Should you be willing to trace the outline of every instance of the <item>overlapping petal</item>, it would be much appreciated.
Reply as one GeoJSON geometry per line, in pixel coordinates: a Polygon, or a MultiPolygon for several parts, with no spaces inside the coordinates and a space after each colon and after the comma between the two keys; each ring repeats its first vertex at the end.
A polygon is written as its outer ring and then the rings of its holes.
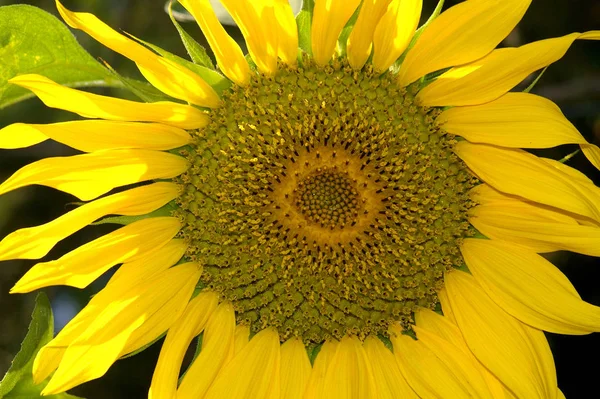
{"type": "Polygon", "coordinates": [[[168,95],[201,106],[213,108],[220,106],[220,100],[213,88],[200,77],[193,72],[181,65],[158,55],[142,45],[115,31],[92,14],[71,12],[56,0],[57,9],[67,24],[74,28],[82,30],[107,47],[123,55],[136,63],[140,71],[151,84],[168,95]]]}
{"type": "Polygon", "coordinates": [[[206,113],[192,106],[165,101],[150,103],[143,103],[99,95],[62,86],[40,75],[29,74],[15,77],[9,80],[10,83],[26,88],[34,92],[48,107],[61,109],[75,113],[87,118],[99,118],[118,121],[130,121],[157,122],[185,129],[195,129],[203,127],[209,123],[209,119],[206,113]]]}
{"type": "Polygon", "coordinates": [[[400,85],[406,86],[426,74],[452,66],[468,63],[483,57],[495,48],[513,29],[523,16],[531,1],[527,0],[488,1],[483,0],[473,0],[460,3],[448,9],[428,25],[407,55],[398,74],[400,85]]]}
{"type": "Polygon", "coordinates": [[[489,296],[507,312],[525,323],[542,330],[563,334],[586,334],[600,330],[600,308],[583,301],[565,275],[544,258],[515,244],[496,240],[466,239],[461,247],[462,254],[469,269],[489,296]]]}
{"type": "Polygon", "coordinates": [[[220,372],[206,394],[205,399],[220,399],[224,398],[239,399],[253,398],[274,399],[280,399],[280,346],[278,332],[272,328],[267,328],[256,334],[250,341],[220,372]]]}
{"type": "Polygon", "coordinates": [[[295,65],[297,61],[298,51],[298,31],[293,10],[290,4],[287,0],[273,0],[274,11],[279,29],[278,46],[278,56],[283,62],[289,65],[295,65]]]}
{"type": "Polygon", "coordinates": [[[102,376],[119,356],[132,333],[143,324],[145,320],[169,303],[179,303],[187,301],[192,293],[196,282],[200,275],[200,271],[196,264],[185,264],[162,272],[151,281],[133,287],[125,294],[115,299],[92,320],[83,334],[79,335],[69,346],[63,356],[61,363],[42,393],[44,395],[62,392],[82,383],[102,376]]]}
{"type": "MultiPolygon", "coordinates": [[[[591,31],[584,33],[574,33],[561,37],[543,40],[527,44],[517,48],[504,48],[496,50],[485,57],[471,64],[455,68],[441,75],[432,83],[420,91],[416,98],[425,106],[458,106],[482,104],[498,98],[507,92],[532,73],[560,59],[576,39],[593,40],[600,40],[600,31],[591,31]]],[[[498,3],[488,2],[496,7],[498,3]]],[[[500,4],[510,4],[510,0],[500,4]]],[[[474,3],[472,0],[465,3],[474,3]]]]}
{"type": "Polygon", "coordinates": [[[555,376],[549,376],[546,366],[540,367],[545,361],[545,355],[538,350],[544,345],[533,340],[545,339],[543,335],[529,334],[530,327],[520,322],[500,308],[483,290],[469,274],[456,270],[445,275],[445,285],[448,295],[448,304],[456,317],[456,321],[469,348],[479,361],[518,397],[535,398],[554,398],[556,394],[556,383],[555,376]]]}
{"type": "Polygon", "coordinates": [[[240,47],[227,33],[217,18],[213,10],[209,0],[178,0],[187,9],[197,22],[205,36],[215,56],[218,65],[223,74],[237,84],[243,86],[248,84],[250,77],[250,71],[249,66],[240,47]]]}
{"type": "Polygon", "coordinates": [[[160,182],[111,195],[84,205],[59,217],[48,223],[39,226],[21,229],[11,233],[0,242],[0,260],[15,259],[38,259],[44,256],[60,241],[98,219],[110,214],[127,215],[143,215],[151,212],[166,204],[178,195],[179,189],[174,183],[160,182]]]}
{"type": "Polygon", "coordinates": [[[304,396],[307,399],[311,399],[320,398],[321,393],[324,389],[325,377],[339,346],[339,342],[334,340],[329,340],[323,343],[314,362],[313,367],[304,396]]]}
{"type": "Polygon", "coordinates": [[[360,341],[357,337],[345,336],[339,343],[336,351],[331,360],[323,378],[323,383],[320,392],[314,397],[324,399],[330,398],[349,399],[358,398],[371,399],[377,399],[377,388],[373,374],[372,368],[365,351],[360,341]]]}
{"type": "MultiPolygon", "coordinates": [[[[44,346],[37,354],[33,366],[33,377],[36,384],[46,379],[58,367],[67,348],[76,338],[85,332],[88,326],[98,314],[117,298],[127,294],[131,287],[144,283],[175,264],[182,256],[187,246],[180,240],[172,240],[161,248],[132,262],[125,263],[113,276],[105,288],[95,295],[85,307],[59,332],[57,336],[44,346]]],[[[123,355],[138,349],[151,342],[167,330],[183,311],[187,302],[187,297],[185,303],[169,302],[172,306],[165,306],[145,320],[142,325],[131,334],[121,353],[123,355]]]]}
{"type": "Polygon", "coordinates": [[[177,391],[177,397],[184,398],[202,398],[223,366],[231,360],[234,354],[235,313],[231,303],[225,302],[219,305],[210,317],[208,321],[203,335],[201,351],[187,371],[177,391]]]}
{"type": "Polygon", "coordinates": [[[80,288],[85,287],[114,265],[128,261],[132,261],[141,256],[158,249],[171,240],[182,226],[176,218],[168,217],[158,217],[139,220],[81,246],[56,260],[37,264],[29,270],[15,285],[11,290],[12,293],[22,293],[53,285],[67,285],[80,288]]]}
{"type": "Polygon", "coordinates": [[[600,226],[580,225],[573,217],[556,211],[515,199],[500,203],[478,206],[471,210],[469,222],[487,237],[512,242],[525,247],[535,252],[542,253],[566,250],[593,256],[600,256],[600,226]]]}
{"type": "Polygon", "coordinates": [[[188,166],[188,162],[185,158],[164,152],[146,150],[127,149],[123,150],[109,150],[68,157],[47,158],[31,163],[20,169],[0,185],[0,194],[30,185],[37,184],[54,188],[73,195],[84,201],[92,200],[114,188],[148,180],[170,178],[177,176],[185,171],[188,166]]]}
{"type": "Polygon", "coordinates": [[[181,147],[190,143],[191,137],[185,130],[164,124],[111,121],[101,120],[86,120],[82,121],[63,122],[50,124],[32,124],[16,123],[0,129],[0,148],[11,149],[27,147],[51,139],[84,152],[90,152],[114,149],[134,149],[167,150],[181,147]]]}
{"type": "Polygon", "coordinates": [[[207,291],[199,294],[189,302],[184,312],[169,330],[162,347],[153,376],[148,396],[149,399],[153,399],[172,398],[176,397],[177,386],[179,374],[184,355],[193,338],[203,331],[207,322],[217,307],[218,301],[218,294],[207,291]]]}
{"type": "Polygon", "coordinates": [[[370,336],[365,339],[364,346],[365,352],[372,369],[374,381],[377,388],[377,399],[389,399],[402,398],[406,399],[413,398],[418,398],[417,394],[413,391],[400,371],[394,356],[391,350],[387,348],[378,337],[370,336]]]}
{"type": "Polygon", "coordinates": [[[585,144],[591,146],[573,125],[564,116],[556,104],[549,100],[533,94],[525,93],[508,93],[497,99],[485,104],[472,106],[454,107],[444,111],[436,120],[445,131],[461,136],[473,143],[481,143],[513,148],[547,148],[567,144],[585,144]]]}
{"type": "Polygon", "coordinates": [[[302,341],[299,338],[295,337],[286,341],[281,347],[281,398],[302,399],[312,370],[311,364],[307,354],[306,349],[302,341]]]}
{"type": "Polygon", "coordinates": [[[388,7],[378,24],[373,35],[373,56],[372,63],[376,71],[381,72],[386,71],[400,56],[407,48],[414,34],[420,19],[422,7],[422,0],[393,0],[388,7]]]}
{"type": "Polygon", "coordinates": [[[260,72],[266,75],[273,75],[277,70],[277,62],[279,46],[279,32],[273,31],[273,27],[278,27],[279,23],[275,16],[273,0],[255,0],[251,1],[243,0],[221,0],[221,2],[228,11],[241,30],[246,42],[249,53],[260,72]]]}
{"type": "Polygon", "coordinates": [[[419,330],[418,340],[402,334],[399,329],[393,329],[390,334],[390,338],[394,346],[394,352],[402,373],[410,385],[420,397],[439,397],[468,398],[472,397],[491,398],[491,395],[481,373],[473,364],[466,353],[448,341],[425,330],[419,330]]]}
{"type": "Polygon", "coordinates": [[[349,64],[355,69],[361,69],[367,61],[371,53],[373,45],[373,36],[378,23],[386,11],[391,0],[367,0],[362,3],[360,11],[355,24],[348,38],[347,45],[347,56],[349,64]]]}
{"type": "Polygon", "coordinates": [[[501,192],[520,196],[529,200],[550,206],[600,221],[600,189],[592,184],[588,184],[574,179],[571,174],[533,155],[521,150],[505,149],[489,145],[473,144],[463,140],[457,144],[455,150],[459,156],[478,177],[501,192]]]}
{"type": "Polygon", "coordinates": [[[343,28],[360,4],[360,0],[315,0],[312,20],[311,35],[312,50],[314,59],[318,65],[323,66],[329,63],[334,53],[338,38],[343,28]]]}

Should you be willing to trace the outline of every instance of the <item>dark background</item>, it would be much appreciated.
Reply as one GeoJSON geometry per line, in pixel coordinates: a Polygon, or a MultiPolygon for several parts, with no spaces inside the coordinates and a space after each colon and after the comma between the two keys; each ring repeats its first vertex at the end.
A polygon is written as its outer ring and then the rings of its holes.
{"type": "MultiPolygon", "coordinates": [[[[576,42],[563,59],[550,67],[532,92],[554,100],[588,140],[600,145],[600,42],[576,42]]],[[[114,28],[124,30],[182,56],[186,53],[165,11],[163,0],[64,0],[64,5],[73,10],[92,12],[114,28]]],[[[596,0],[534,0],[523,20],[502,45],[517,46],[531,41],[600,28],[600,2],[596,0]]],[[[563,336],[548,334],[557,367],[559,386],[568,398],[600,397],[597,380],[600,369],[600,334],[581,336],[563,336]]],[[[26,333],[35,295],[9,295],[8,291],[35,261],[0,261],[0,376],[4,374],[26,333]]],[[[45,223],[73,208],[74,197],[45,187],[35,186],[20,189],[0,197],[0,238],[17,229],[45,223]]],[[[160,347],[160,342],[139,355],[117,362],[102,379],[87,383],[69,392],[91,399],[117,398],[145,398],[160,347]]],[[[548,255],[571,280],[584,300],[600,306],[600,262],[596,258],[564,252],[548,255]]],[[[55,314],[55,327],[57,331],[107,282],[105,276],[84,290],[67,287],[51,287],[45,290],[51,299],[55,314]]],[[[22,150],[0,150],[0,182],[23,166],[44,157],[69,155],[77,153],[62,145],[50,141],[22,150]]],[[[0,111],[0,128],[14,122],[47,123],[73,119],[73,115],[45,108],[39,100],[32,99],[0,111]]],[[[81,32],[74,32],[80,42],[93,56],[104,59],[123,75],[141,78],[132,62],[98,44],[81,32]]],[[[86,242],[110,231],[112,226],[87,227],[59,244],[43,260],[55,259],[86,242]]],[[[567,163],[584,172],[600,186],[600,174],[580,153],[567,163]]],[[[558,159],[577,147],[565,146],[557,149],[535,152],[558,159]]],[[[38,6],[57,16],[53,0],[19,2],[38,6]]],[[[183,23],[184,27],[201,42],[205,43],[195,23],[183,23]]],[[[435,5],[434,0],[425,0],[423,15],[427,17],[435,5]]],[[[129,95],[118,90],[96,89],[98,93],[122,96],[129,95]]],[[[237,28],[227,28],[236,38],[240,38],[237,28]]],[[[14,4],[18,2],[0,0],[0,5],[14,4]]],[[[449,0],[447,7],[458,2],[449,0]]]]}

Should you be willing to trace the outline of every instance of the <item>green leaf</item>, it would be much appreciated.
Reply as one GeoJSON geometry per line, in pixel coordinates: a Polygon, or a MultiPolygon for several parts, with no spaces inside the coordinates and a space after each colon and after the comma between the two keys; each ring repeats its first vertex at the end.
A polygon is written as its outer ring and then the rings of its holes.
{"type": "Polygon", "coordinates": [[[301,10],[310,12],[312,14],[314,9],[315,1],[316,0],[303,0],[301,10]]]}
{"type": "Polygon", "coordinates": [[[298,32],[298,44],[301,49],[308,54],[312,54],[311,39],[312,12],[303,10],[296,16],[296,21],[298,32]]]}
{"type": "Polygon", "coordinates": [[[213,88],[219,95],[224,91],[230,88],[231,82],[221,74],[210,68],[195,64],[155,45],[142,40],[133,36],[130,36],[134,39],[147,46],[162,56],[185,67],[194,72],[213,88]]]}
{"type": "MultiPolygon", "coordinates": [[[[37,385],[33,384],[32,369],[34,360],[39,350],[53,338],[54,325],[52,311],[49,301],[45,293],[39,293],[36,298],[36,301],[28,331],[19,351],[15,357],[8,371],[0,383],[0,399],[26,399],[41,398],[40,393],[47,384],[47,381],[37,385]]],[[[43,397],[54,399],[77,399],[77,397],[64,393],[43,397]]]]}
{"type": "Polygon", "coordinates": [[[173,1],[168,4],[168,12],[172,22],[176,28],[185,47],[190,57],[194,63],[214,70],[215,68],[212,61],[210,57],[207,53],[205,48],[201,45],[186,32],[179,24],[173,15],[172,9],[173,1]]]}
{"type": "Polygon", "coordinates": [[[29,73],[36,73],[47,77],[61,84],[72,87],[109,86],[120,86],[119,82],[111,78],[110,73],[81,47],[66,26],[50,14],[38,8],[27,5],[11,5],[0,7],[0,64],[0,109],[33,96],[31,91],[9,84],[8,80],[17,75],[29,73]]]}
{"type": "Polygon", "coordinates": [[[314,7],[314,0],[304,0],[302,4],[302,8],[300,12],[296,17],[296,21],[298,32],[299,47],[305,52],[312,55],[311,38],[311,32],[312,18],[314,7]]]}

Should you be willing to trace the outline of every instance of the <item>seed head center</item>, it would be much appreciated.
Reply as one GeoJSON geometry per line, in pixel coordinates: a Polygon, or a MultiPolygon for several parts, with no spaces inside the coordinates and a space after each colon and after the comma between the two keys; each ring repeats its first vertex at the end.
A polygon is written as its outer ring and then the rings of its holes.
{"type": "Polygon", "coordinates": [[[356,186],[348,174],[333,168],[317,169],[317,171],[301,180],[294,192],[294,204],[299,213],[309,221],[319,225],[324,228],[341,229],[350,224],[355,223],[358,217],[360,208],[360,198],[356,186]]]}
{"type": "Polygon", "coordinates": [[[235,307],[237,323],[248,325],[254,333],[268,327],[277,328],[282,342],[295,335],[308,344],[320,344],[326,340],[352,334],[363,338],[369,335],[385,336],[392,322],[409,328],[417,308],[435,308],[445,272],[463,263],[460,252],[461,239],[472,234],[467,217],[472,205],[469,192],[476,181],[454,153],[455,139],[441,131],[435,119],[440,111],[420,106],[412,89],[402,89],[392,73],[378,74],[368,69],[357,71],[348,65],[337,62],[322,68],[307,58],[295,69],[282,65],[275,76],[255,75],[246,87],[234,86],[223,94],[223,106],[212,111],[210,124],[193,133],[193,143],[181,151],[191,166],[178,180],[183,188],[175,213],[184,226],[179,236],[187,241],[186,259],[204,265],[199,287],[215,291],[235,307]]]}

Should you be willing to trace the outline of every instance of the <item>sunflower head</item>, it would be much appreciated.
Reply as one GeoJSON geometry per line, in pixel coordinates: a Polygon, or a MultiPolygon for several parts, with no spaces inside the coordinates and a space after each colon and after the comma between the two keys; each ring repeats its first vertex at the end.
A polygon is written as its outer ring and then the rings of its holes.
{"type": "Polygon", "coordinates": [[[494,50],[522,17],[530,1],[465,1],[439,14],[443,1],[420,29],[421,0],[307,0],[297,22],[287,0],[221,1],[245,37],[248,57],[221,26],[208,0],[180,0],[201,28],[215,56],[217,69],[197,65],[115,31],[90,14],[71,12],[56,2],[64,21],[135,62],[143,76],[170,101],[143,103],[102,96],[62,86],[39,75],[17,76],[10,82],[34,91],[47,105],[75,112],[87,119],[50,125],[13,124],[1,130],[0,141],[11,135],[10,149],[52,138],[87,153],[67,158],[49,158],[26,166],[0,185],[0,194],[31,184],[51,186],[89,202],[47,224],[14,232],[0,242],[0,259],[43,258],[58,241],[100,218],[126,225],[53,261],[36,264],[12,290],[21,293],[58,283],[83,288],[112,267],[121,264],[104,289],[38,354],[33,367],[36,383],[53,375],[43,393],[57,393],[104,374],[115,360],[147,346],[166,333],[150,391],[151,398],[295,398],[497,397],[556,398],[559,394],[550,351],[542,330],[580,335],[600,330],[600,309],[581,300],[564,275],[537,253],[565,249],[599,256],[600,190],[586,177],[560,162],[537,157],[519,148],[546,148],[566,143],[579,144],[590,161],[599,168],[600,149],[586,141],[550,101],[528,93],[509,93],[525,76],[558,60],[575,39],[599,39],[599,32],[576,33],[523,46],[494,50]],[[199,335],[197,355],[179,382],[179,368],[189,344],[199,335]]]}

